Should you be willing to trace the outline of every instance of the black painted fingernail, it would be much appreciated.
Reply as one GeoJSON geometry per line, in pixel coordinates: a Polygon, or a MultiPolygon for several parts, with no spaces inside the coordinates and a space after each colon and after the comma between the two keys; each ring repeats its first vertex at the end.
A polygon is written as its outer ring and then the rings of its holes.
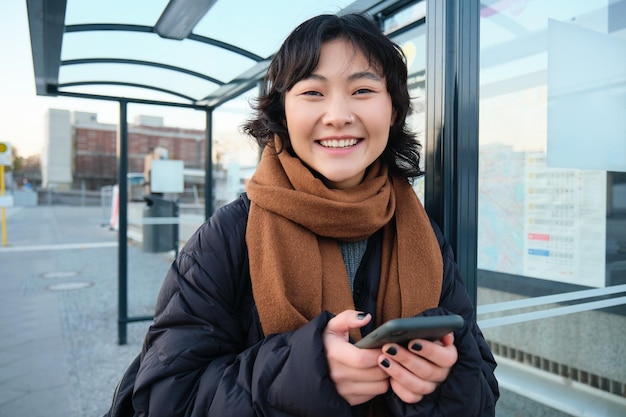
{"type": "Polygon", "coordinates": [[[367,313],[361,312],[357,314],[357,319],[359,320],[363,320],[367,315],[367,313]]]}
{"type": "Polygon", "coordinates": [[[411,348],[412,350],[417,351],[421,351],[422,349],[422,345],[420,343],[416,342],[411,346],[411,348]]]}
{"type": "Polygon", "coordinates": [[[390,362],[386,359],[384,359],[381,361],[381,365],[386,368],[389,368],[390,364],[390,362]]]}
{"type": "Polygon", "coordinates": [[[392,346],[388,348],[386,352],[387,353],[392,356],[396,354],[397,353],[397,349],[393,346],[392,346]]]}

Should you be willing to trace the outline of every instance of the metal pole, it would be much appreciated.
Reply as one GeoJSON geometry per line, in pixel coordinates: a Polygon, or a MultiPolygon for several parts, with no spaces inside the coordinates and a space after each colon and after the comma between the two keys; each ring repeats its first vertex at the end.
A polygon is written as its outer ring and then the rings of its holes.
{"type": "Polygon", "coordinates": [[[457,26],[456,36],[458,45],[456,49],[457,70],[456,117],[456,135],[457,151],[455,155],[456,174],[455,183],[455,190],[457,201],[456,248],[458,252],[457,263],[464,276],[465,284],[471,300],[477,305],[477,245],[478,223],[478,177],[479,155],[479,74],[480,40],[479,36],[480,14],[480,0],[455,0],[457,26]]]}
{"type": "Polygon", "coordinates": [[[127,107],[128,103],[125,101],[120,101],[119,122],[118,129],[117,144],[118,182],[119,221],[118,219],[118,344],[123,345],[127,343],[128,306],[127,293],[128,287],[127,266],[128,262],[127,257],[127,201],[128,197],[127,182],[128,160],[128,136],[127,107]]]}
{"type": "Polygon", "coordinates": [[[441,227],[446,238],[454,249],[459,269],[463,277],[470,297],[476,306],[477,290],[476,276],[478,181],[478,139],[479,15],[480,5],[478,0],[427,1],[427,58],[426,81],[427,91],[426,152],[425,205],[429,214],[441,227]]]}
{"type": "Polygon", "coordinates": [[[206,125],[205,132],[206,144],[205,167],[205,182],[204,186],[205,204],[205,219],[208,219],[213,213],[213,178],[212,171],[213,173],[212,152],[212,117],[213,109],[206,109],[206,125]]]}

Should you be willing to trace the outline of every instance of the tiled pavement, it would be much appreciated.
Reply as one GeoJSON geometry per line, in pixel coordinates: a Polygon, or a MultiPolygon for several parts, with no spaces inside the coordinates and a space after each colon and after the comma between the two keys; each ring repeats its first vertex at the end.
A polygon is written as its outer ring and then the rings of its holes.
{"type": "MultiPolygon", "coordinates": [[[[140,350],[142,338],[150,322],[139,322],[128,325],[128,344],[121,346],[117,344],[117,233],[102,225],[102,210],[97,207],[40,206],[5,208],[7,246],[0,244],[0,417],[100,417],[109,406],[116,383],[127,365],[140,350]]],[[[139,246],[128,245],[129,316],[151,316],[155,297],[172,257],[171,253],[159,254],[143,252],[139,246]]]]}

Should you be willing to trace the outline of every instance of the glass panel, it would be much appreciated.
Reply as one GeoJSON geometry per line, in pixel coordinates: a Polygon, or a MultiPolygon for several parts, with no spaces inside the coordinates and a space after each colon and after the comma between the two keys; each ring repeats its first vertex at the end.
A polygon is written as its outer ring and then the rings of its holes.
{"type": "Polygon", "coordinates": [[[159,17],[169,1],[167,0],[134,0],[130,2],[126,0],[108,0],[103,4],[99,4],[92,2],[88,2],[77,0],[67,1],[66,17],[65,20],[66,25],[98,23],[111,23],[130,24],[152,26],[157,22],[159,17]]]}
{"type": "Polygon", "coordinates": [[[383,24],[383,28],[386,33],[396,31],[426,17],[426,1],[419,1],[399,11],[385,20],[383,24]]]}
{"type": "Polygon", "coordinates": [[[238,197],[245,189],[247,182],[255,171],[259,158],[259,151],[256,142],[249,136],[241,132],[241,127],[251,115],[250,101],[257,95],[258,90],[254,88],[219,107],[213,112],[213,135],[214,141],[213,145],[214,183],[213,187],[215,200],[212,207],[217,208],[230,202],[238,197]]]}
{"type": "Polygon", "coordinates": [[[129,173],[141,173],[148,185],[129,187],[129,191],[134,192],[135,199],[129,202],[129,213],[128,217],[129,233],[133,226],[141,225],[142,245],[144,250],[157,252],[174,251],[181,247],[204,220],[204,175],[206,140],[205,126],[206,122],[206,112],[167,107],[134,104],[129,106],[129,152],[128,169],[129,173]],[[147,193],[153,198],[152,202],[143,200],[147,193]]]}
{"type": "MultiPolygon", "coordinates": [[[[424,24],[420,25],[391,38],[401,46],[407,58],[409,94],[412,100],[412,113],[409,114],[408,120],[408,124],[412,131],[416,132],[419,140],[422,145],[422,157],[421,162],[422,168],[424,171],[425,135],[425,77],[426,45],[426,28],[424,24]]],[[[424,201],[424,180],[422,176],[414,183],[414,187],[421,200],[424,201]]],[[[407,12],[404,17],[411,16],[418,19],[423,18],[423,15],[407,12]]],[[[402,21],[404,27],[407,23],[401,19],[397,19],[402,21]]],[[[416,8],[411,8],[408,10],[413,10],[416,8]]],[[[396,21],[393,17],[391,20],[396,21]]]]}
{"type": "MultiPolygon", "coordinates": [[[[117,31],[69,32],[63,38],[62,61],[96,58],[112,58],[150,62],[163,65],[170,65],[211,77],[221,83],[227,83],[255,64],[253,60],[218,47],[191,40],[175,41],[162,39],[154,34],[117,31]]],[[[209,80],[175,71],[136,64],[94,63],[63,65],[60,70],[60,82],[106,80],[136,82],[179,92],[200,100],[212,93],[219,85],[209,80]]],[[[90,93],[111,95],[110,86],[98,86],[96,91],[90,89],[90,93]]],[[[140,94],[134,94],[140,98],[147,98],[140,94]]],[[[80,87],[81,92],[86,87],[80,87]]]]}
{"type": "Polygon", "coordinates": [[[283,0],[261,1],[247,0],[249,1],[218,1],[198,24],[194,30],[194,33],[238,46],[263,57],[268,57],[277,51],[286,36],[300,23],[309,18],[322,13],[336,13],[353,2],[353,0],[283,0]]]}
{"type": "Polygon", "coordinates": [[[480,22],[480,103],[478,277],[479,322],[500,364],[498,376],[502,386],[501,415],[518,415],[520,408],[530,415],[625,415],[626,369],[623,365],[626,318],[626,121],[626,2],[603,0],[576,1],[556,0],[548,2],[512,1],[483,1],[480,22]]]}
{"type": "MultiPolygon", "coordinates": [[[[61,86],[59,91],[110,96],[115,95],[126,97],[187,103],[190,98],[200,101],[215,91],[221,83],[229,83],[254,65],[256,61],[228,49],[189,39],[180,41],[161,38],[155,33],[97,30],[84,32],[68,32],[63,36],[62,55],[63,64],[60,71],[60,82],[70,84],[61,86]],[[111,62],[87,63],[65,62],[69,60],[81,60],[94,58],[121,59],[151,62],[162,65],[171,65],[213,78],[216,82],[191,75],[134,63],[119,65],[111,62]],[[87,81],[110,81],[117,84],[71,85],[87,81]],[[139,83],[157,88],[147,89],[126,86],[119,83],[139,83]],[[157,91],[158,88],[176,92],[184,97],[157,91]]],[[[312,16],[322,13],[335,13],[352,3],[352,0],[310,0],[295,2],[288,0],[274,0],[270,2],[247,1],[239,2],[217,1],[193,29],[194,34],[238,47],[264,58],[270,57],[278,48],[286,35],[299,23],[312,16]],[[262,30],[258,22],[262,22],[272,30],[262,30]],[[256,29],[256,35],[250,36],[256,29]]],[[[168,2],[164,0],[141,0],[130,2],[114,0],[101,4],[76,1],[67,2],[66,25],[95,24],[124,24],[148,26],[155,25],[168,2]]]]}
{"type": "Polygon", "coordinates": [[[99,82],[127,83],[160,89],[158,90],[143,90],[135,93],[131,87],[113,85],[121,91],[112,91],[112,85],[80,85],[76,87],[78,92],[92,92],[96,94],[126,96],[130,95],[144,99],[152,99],[176,102],[189,103],[190,99],[197,100],[202,99],[219,86],[216,84],[201,78],[180,72],[149,66],[140,66],[125,64],[89,64],[87,65],[74,65],[61,67],[59,75],[60,88],[64,91],[72,91],[73,87],[62,85],[66,83],[86,82],[90,83],[99,82]],[[169,95],[162,90],[172,91],[169,95]]]}

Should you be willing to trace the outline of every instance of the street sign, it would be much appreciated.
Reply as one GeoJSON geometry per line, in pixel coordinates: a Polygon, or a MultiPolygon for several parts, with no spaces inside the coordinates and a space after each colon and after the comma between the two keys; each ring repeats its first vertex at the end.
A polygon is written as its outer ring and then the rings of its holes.
{"type": "Polygon", "coordinates": [[[0,165],[5,166],[12,166],[12,156],[11,147],[10,143],[2,142],[0,142],[0,165]]]}

